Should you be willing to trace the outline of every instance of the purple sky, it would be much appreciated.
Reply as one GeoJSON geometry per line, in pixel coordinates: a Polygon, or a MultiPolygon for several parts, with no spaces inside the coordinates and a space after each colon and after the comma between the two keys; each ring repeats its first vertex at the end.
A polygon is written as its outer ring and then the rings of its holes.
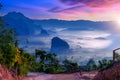
{"type": "Polygon", "coordinates": [[[120,0],[11,0],[1,0],[0,2],[2,3],[3,7],[1,11],[2,12],[1,15],[7,14],[9,12],[13,11],[22,12],[24,15],[33,19],[54,19],[71,20],[78,20],[83,19],[88,20],[92,20],[96,21],[101,20],[101,21],[106,20],[118,20],[120,15],[120,0]]]}

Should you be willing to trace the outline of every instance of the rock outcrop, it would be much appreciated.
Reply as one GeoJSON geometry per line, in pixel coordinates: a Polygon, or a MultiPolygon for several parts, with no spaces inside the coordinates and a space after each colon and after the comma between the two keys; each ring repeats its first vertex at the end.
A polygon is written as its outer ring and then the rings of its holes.
{"type": "Polygon", "coordinates": [[[11,73],[8,69],[3,67],[0,65],[0,80],[15,80],[11,74],[11,73]]]}
{"type": "Polygon", "coordinates": [[[100,72],[98,72],[98,73],[94,78],[93,80],[120,80],[120,62],[116,62],[118,63],[114,63],[113,66],[109,67],[109,68],[104,70],[100,72]]]}
{"type": "Polygon", "coordinates": [[[52,40],[51,45],[51,52],[54,53],[66,53],[70,51],[70,47],[68,43],[67,42],[63,40],[58,37],[54,37],[52,40]]]}

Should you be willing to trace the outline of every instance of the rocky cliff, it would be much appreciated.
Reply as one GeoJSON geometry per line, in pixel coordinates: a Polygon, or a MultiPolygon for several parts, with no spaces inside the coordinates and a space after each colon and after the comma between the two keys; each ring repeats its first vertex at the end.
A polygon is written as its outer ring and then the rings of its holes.
{"type": "Polygon", "coordinates": [[[54,53],[64,53],[69,52],[70,48],[69,44],[64,40],[63,40],[58,37],[54,37],[51,42],[51,52],[54,53]]]}

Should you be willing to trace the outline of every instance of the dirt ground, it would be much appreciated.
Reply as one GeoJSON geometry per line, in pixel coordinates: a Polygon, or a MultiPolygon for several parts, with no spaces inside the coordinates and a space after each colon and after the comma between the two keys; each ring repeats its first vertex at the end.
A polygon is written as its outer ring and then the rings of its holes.
{"type": "Polygon", "coordinates": [[[23,79],[24,80],[92,80],[92,78],[98,73],[95,71],[92,71],[88,72],[82,72],[82,74],[81,76],[79,72],[66,74],[51,74],[37,73],[29,73],[28,76],[23,79]]]}

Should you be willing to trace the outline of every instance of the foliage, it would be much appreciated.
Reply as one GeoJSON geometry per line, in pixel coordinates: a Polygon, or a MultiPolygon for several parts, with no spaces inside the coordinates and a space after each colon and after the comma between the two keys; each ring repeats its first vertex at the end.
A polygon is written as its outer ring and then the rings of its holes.
{"type": "Polygon", "coordinates": [[[97,69],[97,65],[93,59],[90,59],[87,64],[86,66],[87,70],[96,70],[97,69]]]}
{"type": "Polygon", "coordinates": [[[18,74],[21,75],[22,74],[27,75],[28,71],[29,71],[31,66],[34,61],[35,63],[35,57],[29,54],[30,53],[23,52],[22,54],[21,52],[21,57],[22,63],[17,65],[18,67],[18,72],[19,70],[18,74]]]}
{"type": "Polygon", "coordinates": [[[41,64],[35,61],[33,61],[29,64],[30,66],[29,67],[29,71],[33,72],[37,72],[41,70],[39,70],[41,65],[41,64]]]}
{"type": "Polygon", "coordinates": [[[72,61],[66,59],[66,60],[63,61],[63,63],[65,67],[67,72],[73,72],[79,70],[79,67],[77,63],[76,62],[72,62],[72,61]]]}
{"type": "Polygon", "coordinates": [[[20,53],[17,53],[16,48],[14,45],[10,44],[5,44],[1,46],[0,45],[1,51],[1,56],[2,54],[1,59],[2,60],[1,64],[5,65],[9,68],[12,68],[15,64],[17,62],[20,64],[18,60],[20,58],[16,57],[18,56],[16,55],[20,53]]]}
{"type": "MultiPolygon", "coordinates": [[[[16,74],[21,75],[26,75],[28,73],[30,64],[34,61],[35,61],[35,58],[31,55],[27,53],[22,50],[20,51],[18,47],[18,42],[16,38],[16,34],[15,31],[6,27],[7,25],[4,24],[1,18],[0,19],[0,65],[1,63],[4,67],[5,66],[9,68],[7,69],[14,70],[16,74]]],[[[1,8],[1,4],[0,6],[1,8]]]]}
{"type": "Polygon", "coordinates": [[[43,63],[43,65],[45,60],[46,54],[46,52],[42,50],[37,50],[36,48],[35,53],[37,58],[39,55],[40,59],[40,63],[43,63]]]}
{"type": "Polygon", "coordinates": [[[39,72],[40,71],[48,73],[53,73],[51,74],[58,73],[65,72],[65,68],[59,64],[59,60],[57,58],[56,54],[48,53],[47,52],[42,50],[37,50],[36,48],[35,53],[36,51],[36,57],[39,57],[40,58],[39,65],[39,69],[37,66],[36,70],[37,68],[39,72]]]}
{"type": "Polygon", "coordinates": [[[55,67],[57,66],[54,65],[52,65],[48,67],[45,72],[48,73],[54,74],[59,73],[65,72],[66,70],[66,68],[62,66],[55,67]]]}
{"type": "Polygon", "coordinates": [[[106,69],[107,69],[113,65],[113,62],[109,60],[104,59],[100,61],[98,61],[99,65],[98,67],[98,71],[102,71],[106,69]]]}
{"type": "Polygon", "coordinates": [[[120,61],[120,55],[117,53],[115,53],[115,59],[116,61],[120,61]]]}
{"type": "MultiPolygon", "coordinates": [[[[18,60],[20,60],[20,57],[17,57],[19,53],[18,51],[17,53],[17,49],[14,44],[15,40],[15,32],[12,30],[7,28],[3,23],[2,19],[0,17],[0,61],[1,59],[0,63],[3,65],[7,66],[9,68],[15,67],[14,66],[16,62],[17,64],[18,60]]],[[[21,63],[18,63],[18,65],[19,64],[21,63]]]]}

